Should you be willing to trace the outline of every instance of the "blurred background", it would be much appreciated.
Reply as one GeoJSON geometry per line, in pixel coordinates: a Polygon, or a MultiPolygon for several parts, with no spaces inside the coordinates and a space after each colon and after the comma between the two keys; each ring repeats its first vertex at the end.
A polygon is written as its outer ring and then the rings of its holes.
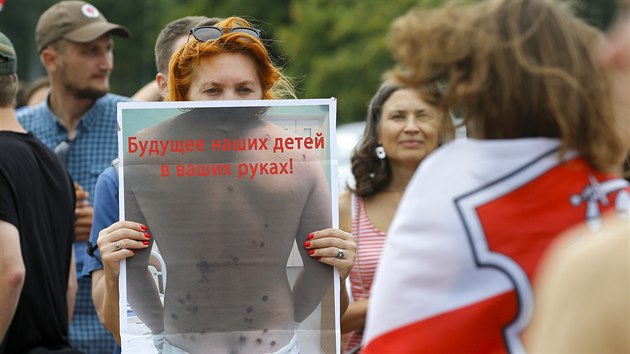
{"type": "MultiPolygon", "coordinates": [[[[340,189],[353,184],[350,162],[351,151],[361,137],[364,126],[363,122],[369,100],[377,89],[385,72],[393,66],[393,60],[388,49],[388,31],[391,21],[416,5],[428,8],[440,6],[448,0],[169,0],[89,0],[111,21],[125,26],[133,33],[129,40],[115,38],[114,62],[115,67],[110,80],[112,93],[130,96],[155,77],[154,44],[158,34],[165,24],[177,18],[189,15],[204,15],[210,17],[240,16],[255,20],[254,25],[262,29],[266,43],[276,61],[297,84],[300,98],[337,98],[337,136],[340,189]]],[[[0,30],[11,38],[17,50],[19,58],[18,70],[21,81],[28,83],[46,74],[35,50],[34,33],[39,15],[58,0],[0,0],[4,5],[0,13],[0,30]]],[[[575,7],[578,15],[594,26],[605,30],[614,19],[617,9],[617,0],[566,0],[575,7]]],[[[474,2],[479,0],[458,0],[458,2],[474,2]]]]}
{"type": "MultiPolygon", "coordinates": [[[[115,67],[111,79],[112,93],[131,95],[155,77],[154,43],[158,33],[166,23],[185,15],[203,15],[211,17],[223,17],[237,15],[256,19],[255,25],[264,30],[264,36],[277,61],[298,84],[300,98],[321,98],[336,97],[338,101],[338,125],[363,120],[369,99],[376,90],[384,72],[391,68],[393,61],[388,50],[387,35],[390,22],[415,5],[433,7],[441,5],[446,0],[193,0],[90,0],[92,4],[102,11],[108,20],[125,26],[132,32],[132,39],[116,39],[114,54],[115,67]]],[[[39,15],[58,0],[2,0],[4,6],[0,14],[0,30],[8,35],[15,44],[19,58],[19,76],[22,81],[29,82],[45,74],[35,49],[34,32],[39,15]]],[[[615,16],[616,0],[575,0],[579,15],[595,26],[604,30],[615,16]]]]}

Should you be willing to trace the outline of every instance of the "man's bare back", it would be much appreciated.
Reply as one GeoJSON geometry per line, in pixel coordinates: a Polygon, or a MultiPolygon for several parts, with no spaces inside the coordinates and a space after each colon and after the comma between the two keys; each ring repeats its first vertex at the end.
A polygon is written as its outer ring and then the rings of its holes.
{"type": "MultiPolygon", "coordinates": [[[[311,160],[306,151],[294,150],[279,155],[272,152],[275,137],[291,136],[280,128],[255,118],[240,123],[185,114],[139,133],[137,139],[156,140],[171,140],[240,138],[267,139],[268,150],[212,151],[208,143],[204,153],[168,154],[160,158],[146,157],[129,158],[125,163],[125,185],[126,219],[145,222],[157,243],[168,269],[168,281],[165,293],[163,322],[167,341],[191,353],[211,351],[219,353],[245,352],[258,353],[273,352],[285,346],[294,335],[294,321],[304,319],[317,305],[332,279],[332,269],[305,255],[302,247],[305,276],[310,280],[301,282],[292,290],[286,276],[286,264],[294,242],[303,243],[309,232],[331,226],[331,206],[327,183],[319,162],[311,160]],[[286,173],[273,175],[242,175],[237,168],[238,163],[286,163],[286,173]],[[214,176],[177,176],[178,166],[197,168],[222,164],[225,174],[214,176]],[[169,166],[170,176],[163,176],[162,164],[169,166]],[[294,312],[294,295],[298,300],[294,312]]],[[[133,277],[133,272],[146,272],[145,257],[134,257],[127,265],[129,276],[133,277]]],[[[142,296],[142,289],[134,289],[134,284],[128,282],[129,297],[142,296]]]]}

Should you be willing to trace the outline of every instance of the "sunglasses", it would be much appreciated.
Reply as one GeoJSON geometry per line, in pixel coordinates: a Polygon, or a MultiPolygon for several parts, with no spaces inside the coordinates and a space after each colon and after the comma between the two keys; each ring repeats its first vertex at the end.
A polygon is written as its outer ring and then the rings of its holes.
{"type": "Polygon", "coordinates": [[[241,33],[249,35],[257,39],[260,39],[261,30],[253,28],[245,27],[226,28],[222,28],[211,26],[200,26],[191,29],[189,33],[189,38],[191,34],[197,41],[204,42],[210,41],[218,39],[223,35],[229,33],[241,33]]]}

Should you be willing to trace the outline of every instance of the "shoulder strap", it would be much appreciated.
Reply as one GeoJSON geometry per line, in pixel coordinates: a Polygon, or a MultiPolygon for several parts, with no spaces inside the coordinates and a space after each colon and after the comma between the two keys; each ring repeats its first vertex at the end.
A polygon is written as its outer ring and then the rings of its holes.
{"type": "MultiPolygon", "coordinates": [[[[356,195],[353,193],[351,193],[351,227],[354,228],[355,224],[355,217],[356,199],[356,195]]],[[[350,276],[348,276],[345,281],[346,281],[346,288],[350,302],[354,302],[354,300],[352,292],[352,286],[350,278],[350,276]]],[[[356,240],[356,235],[354,235],[355,239],[358,243],[358,240],[356,240]]]]}

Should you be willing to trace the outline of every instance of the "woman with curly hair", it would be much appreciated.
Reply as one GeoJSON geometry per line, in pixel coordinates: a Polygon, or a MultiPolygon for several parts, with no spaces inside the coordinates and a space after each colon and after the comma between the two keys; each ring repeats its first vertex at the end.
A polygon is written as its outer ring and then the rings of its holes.
{"type": "Polygon", "coordinates": [[[422,93],[429,90],[409,88],[392,82],[386,82],[378,90],[371,100],[367,114],[367,124],[362,137],[352,157],[352,170],[356,183],[356,187],[340,195],[340,228],[353,234],[358,247],[354,266],[350,273],[351,292],[353,299],[342,319],[342,332],[351,334],[343,352],[352,352],[360,346],[374,274],[389,227],[404,190],[416,169],[429,153],[452,137],[453,129],[450,117],[423,100],[422,93]]]}

